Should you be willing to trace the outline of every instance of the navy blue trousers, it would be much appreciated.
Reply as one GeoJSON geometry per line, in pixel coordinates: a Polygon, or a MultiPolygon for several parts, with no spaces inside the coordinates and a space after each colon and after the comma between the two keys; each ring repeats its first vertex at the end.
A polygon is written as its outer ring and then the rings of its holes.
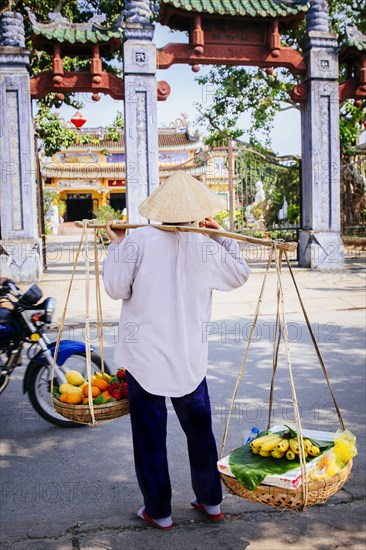
{"type": "MultiPolygon", "coordinates": [[[[129,372],[127,373],[130,413],[134,452],[135,467],[139,486],[144,498],[145,511],[149,517],[156,518],[167,517],[171,515],[171,486],[168,467],[166,442],[167,432],[167,411],[165,397],[151,394],[142,388],[129,372]]],[[[205,378],[192,393],[178,398],[170,398],[182,428],[186,434],[191,473],[192,487],[198,502],[210,505],[218,505],[222,499],[222,492],[220,475],[217,469],[217,461],[218,457],[215,439],[212,430],[211,410],[206,380],[205,378]]]]}

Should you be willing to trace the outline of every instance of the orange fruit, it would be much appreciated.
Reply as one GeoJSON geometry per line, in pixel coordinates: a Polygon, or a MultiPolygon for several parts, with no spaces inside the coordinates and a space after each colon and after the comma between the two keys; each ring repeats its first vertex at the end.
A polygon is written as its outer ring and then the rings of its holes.
{"type": "Polygon", "coordinates": [[[64,403],[66,402],[66,400],[67,394],[61,394],[59,398],[59,402],[60,401],[64,403]]]}
{"type": "Polygon", "coordinates": [[[69,404],[81,404],[83,399],[81,395],[82,394],[66,394],[66,398],[65,402],[69,404]]]}
{"type": "Polygon", "coordinates": [[[108,400],[112,399],[112,397],[109,392],[110,391],[105,391],[100,395],[103,395],[106,399],[106,400],[110,401],[108,400]]]}
{"type": "MultiPolygon", "coordinates": [[[[92,397],[94,398],[100,395],[101,391],[99,388],[93,385],[92,386],[91,388],[92,392],[92,397]]],[[[89,389],[88,385],[87,385],[83,387],[82,391],[84,395],[85,396],[87,397],[89,393],[89,389]]]]}
{"type": "Polygon", "coordinates": [[[99,379],[97,379],[92,382],[92,386],[99,388],[101,391],[102,392],[106,391],[108,389],[109,385],[105,380],[99,379]]]}
{"type": "Polygon", "coordinates": [[[82,403],[85,404],[89,404],[89,399],[88,397],[84,397],[82,403]]]}

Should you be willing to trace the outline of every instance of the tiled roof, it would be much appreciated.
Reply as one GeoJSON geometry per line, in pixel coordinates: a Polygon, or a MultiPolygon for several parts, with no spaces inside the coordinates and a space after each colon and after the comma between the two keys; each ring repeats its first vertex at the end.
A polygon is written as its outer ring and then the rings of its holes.
{"type": "Polygon", "coordinates": [[[225,15],[236,16],[265,17],[281,17],[294,16],[301,12],[306,12],[308,9],[308,4],[306,0],[208,0],[160,0],[161,4],[174,6],[175,8],[191,12],[225,15]]]}
{"type": "MultiPolygon", "coordinates": [[[[199,136],[191,136],[186,132],[176,132],[164,130],[158,132],[158,144],[159,148],[167,148],[176,147],[193,146],[201,141],[199,136]]],[[[72,147],[77,149],[82,148],[113,149],[120,148],[124,148],[124,136],[122,132],[119,137],[118,141],[104,140],[102,139],[100,144],[96,145],[92,143],[76,144],[72,147]]],[[[93,132],[91,129],[85,128],[84,132],[93,136],[94,139],[99,139],[99,134],[93,132]]]]}
{"type": "Polygon", "coordinates": [[[44,40],[52,42],[58,42],[62,44],[87,44],[106,43],[116,41],[120,41],[122,36],[122,30],[117,28],[113,29],[103,27],[100,23],[103,20],[101,16],[95,15],[88,21],[84,23],[74,23],[67,20],[58,13],[49,13],[50,23],[42,23],[36,20],[35,16],[30,10],[26,8],[32,25],[32,31],[36,42],[44,40]]]}

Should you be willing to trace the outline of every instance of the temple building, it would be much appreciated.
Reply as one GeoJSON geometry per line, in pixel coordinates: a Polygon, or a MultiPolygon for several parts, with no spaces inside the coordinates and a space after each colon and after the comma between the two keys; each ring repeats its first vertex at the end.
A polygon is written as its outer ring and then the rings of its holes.
{"type": "MultiPolygon", "coordinates": [[[[100,128],[86,128],[81,131],[94,137],[91,143],[76,144],[55,154],[51,159],[45,159],[41,164],[42,177],[45,189],[55,191],[66,204],[65,221],[72,221],[93,217],[93,213],[106,203],[116,210],[122,211],[126,206],[126,158],[123,132],[121,133],[118,142],[106,139],[107,130],[100,128]]],[[[205,183],[228,201],[228,188],[227,153],[225,149],[206,150],[198,133],[192,135],[187,128],[161,128],[158,133],[159,155],[159,174],[161,183],[176,170],[183,170],[205,183]]],[[[137,178],[137,168],[130,164],[127,168],[131,179],[135,173],[137,178]]]]}

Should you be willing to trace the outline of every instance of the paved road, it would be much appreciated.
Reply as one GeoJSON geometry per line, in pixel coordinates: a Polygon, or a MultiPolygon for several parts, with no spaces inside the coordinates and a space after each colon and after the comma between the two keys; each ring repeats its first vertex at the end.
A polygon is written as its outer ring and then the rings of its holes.
{"type": "MultiPolygon", "coordinates": [[[[342,490],[324,505],[313,508],[302,514],[276,510],[229,495],[225,497],[223,508],[226,518],[221,525],[212,525],[189,505],[192,495],[184,436],[169,405],[169,457],[173,491],[173,514],[176,526],[170,533],[159,533],[134,516],[142,501],[134,476],[130,427],[128,417],[92,428],[65,430],[50,426],[36,415],[21,390],[24,367],[19,368],[1,399],[1,521],[0,548],[12,550],[121,549],[162,548],[203,549],[212,548],[273,550],[290,548],[294,549],[365,548],[364,523],[365,501],[365,314],[364,273],[359,263],[340,273],[317,273],[296,269],[296,275],[347,427],[357,435],[359,455],[355,460],[351,478],[342,490]]],[[[205,330],[209,338],[209,363],[208,378],[212,403],[214,430],[220,444],[230,400],[248,336],[264,270],[256,267],[246,286],[231,293],[216,293],[214,302],[213,321],[205,330]]],[[[270,275],[262,312],[230,427],[227,449],[236,447],[254,424],[262,428],[266,423],[275,308],[275,277],[270,275]]],[[[290,283],[286,280],[287,307],[293,366],[304,426],[316,429],[337,429],[337,418],[290,283]]],[[[59,304],[63,304],[70,267],[65,255],[67,247],[62,246],[60,259],[50,266],[41,285],[45,295],[56,295],[59,304]]],[[[274,409],[276,423],[293,421],[286,362],[282,351],[277,378],[274,409]]],[[[83,274],[81,270],[77,275],[67,321],[72,322],[83,321],[83,274]]],[[[105,321],[116,321],[119,305],[103,296],[105,321]]],[[[112,364],[115,330],[106,329],[106,360],[112,364]]]]}

